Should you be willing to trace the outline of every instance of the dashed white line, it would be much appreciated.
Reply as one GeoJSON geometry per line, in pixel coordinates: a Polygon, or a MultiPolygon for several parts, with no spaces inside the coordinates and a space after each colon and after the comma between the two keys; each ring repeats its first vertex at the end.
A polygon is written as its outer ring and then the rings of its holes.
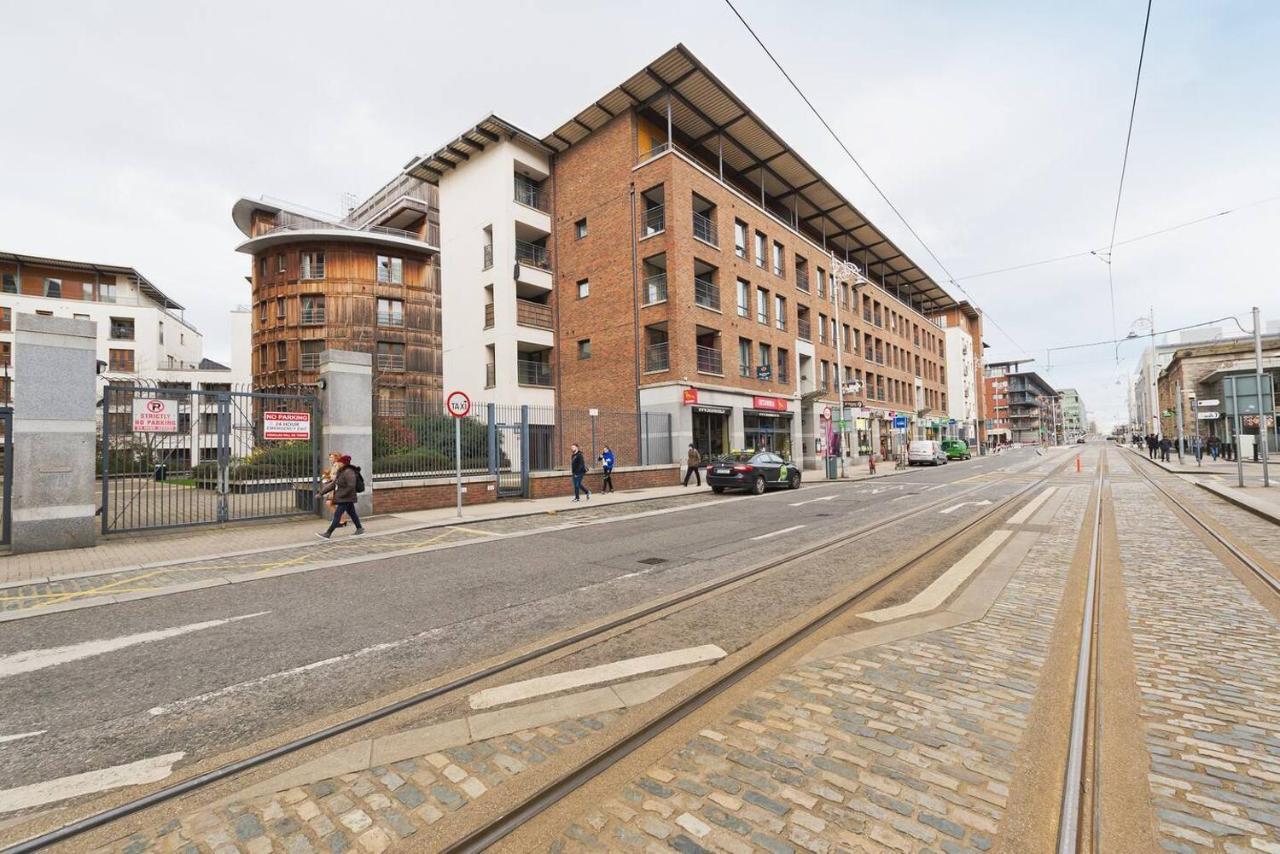
{"type": "Polygon", "coordinates": [[[768,539],[778,535],[801,529],[807,526],[803,524],[796,525],[756,536],[749,539],[754,540],[759,540],[768,539]]]}
{"type": "Polygon", "coordinates": [[[792,503],[788,506],[797,507],[816,502],[833,500],[837,497],[835,494],[829,495],[798,502],[792,503]]]}
{"type": "Polygon", "coordinates": [[[0,744],[16,741],[37,736],[44,734],[47,730],[34,731],[22,733],[0,736],[0,744]]]}
{"type": "Polygon", "coordinates": [[[52,803],[74,797],[122,787],[160,781],[169,776],[175,763],[184,757],[185,753],[177,752],[140,760],[126,764],[0,791],[0,814],[52,803]]]}

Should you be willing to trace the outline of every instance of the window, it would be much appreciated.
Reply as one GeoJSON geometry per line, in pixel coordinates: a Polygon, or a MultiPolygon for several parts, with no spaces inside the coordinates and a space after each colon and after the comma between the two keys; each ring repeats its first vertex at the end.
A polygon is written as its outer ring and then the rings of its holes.
{"type": "Polygon", "coordinates": [[[86,314],[80,314],[78,313],[73,315],[73,319],[80,320],[89,320],[91,319],[90,315],[86,314]]]}
{"type": "Polygon", "coordinates": [[[300,297],[301,309],[301,325],[322,325],[326,322],[325,303],[325,297],[321,295],[304,295],[300,297]]]}
{"type": "Polygon", "coordinates": [[[61,298],[62,294],[62,280],[53,278],[47,278],[44,280],[43,295],[50,298],[61,298]]]}
{"type": "Polygon", "coordinates": [[[775,295],[774,306],[774,317],[776,328],[780,330],[786,330],[787,307],[785,298],[775,295]]]}
{"type": "Polygon", "coordinates": [[[752,343],[749,339],[743,338],[739,338],[739,354],[740,376],[749,378],[752,374],[751,366],[752,352],[752,343]]]}
{"type": "Polygon", "coordinates": [[[267,305],[267,301],[263,300],[260,304],[260,308],[259,319],[261,324],[265,324],[267,319],[267,314],[268,310],[267,305]]]}
{"type": "Polygon", "coordinates": [[[577,342],[577,355],[579,360],[586,360],[591,358],[591,343],[590,339],[582,339],[577,342]]]}
{"type": "Polygon", "coordinates": [[[49,310],[38,310],[34,313],[41,316],[53,316],[53,312],[49,310]]]}
{"type": "Polygon", "coordinates": [[[131,318],[124,318],[112,317],[110,320],[110,338],[118,340],[134,340],[135,336],[135,321],[131,318]]]}
{"type": "Polygon", "coordinates": [[[386,342],[377,342],[377,366],[379,370],[393,372],[403,372],[405,368],[405,347],[404,343],[386,342]]]}
{"type": "Polygon", "coordinates": [[[577,282],[577,294],[579,299],[587,298],[589,295],[590,288],[588,279],[584,279],[577,282]]]}
{"type": "Polygon", "coordinates": [[[325,278],[325,254],[322,250],[313,252],[303,252],[300,256],[301,265],[300,278],[317,280],[325,278]]]}
{"type": "Polygon", "coordinates": [[[282,252],[277,255],[277,272],[282,274],[286,272],[286,257],[282,252]]]}
{"type": "Polygon", "coordinates": [[[18,293],[18,289],[17,280],[15,274],[9,273],[4,273],[2,279],[2,289],[4,293],[18,293]]]}
{"type": "Polygon", "coordinates": [[[826,274],[823,268],[817,266],[816,270],[817,280],[817,297],[825,299],[826,297],[826,274]]]}
{"type": "Polygon", "coordinates": [[[377,325],[385,327],[404,327],[404,302],[398,299],[378,298],[377,303],[377,325]]]}
{"type": "Polygon", "coordinates": [[[130,372],[134,371],[134,351],[130,349],[109,349],[109,369],[113,371],[130,372]]]}
{"type": "Polygon", "coordinates": [[[737,305],[738,315],[742,317],[749,317],[749,292],[750,288],[749,283],[742,279],[738,279],[737,284],[738,288],[737,305]]]}
{"type": "Polygon", "coordinates": [[[769,292],[762,288],[758,288],[756,294],[756,318],[758,323],[768,325],[769,321],[768,311],[769,305],[769,292]]]}
{"type": "Polygon", "coordinates": [[[718,245],[718,238],[716,222],[716,205],[708,200],[694,194],[692,200],[693,236],[712,245],[718,245]]]}
{"type": "Polygon", "coordinates": [[[818,325],[819,343],[826,344],[827,342],[827,317],[820,313],[819,318],[818,325]]]}
{"type": "Polygon", "coordinates": [[[282,320],[286,317],[286,299],[282,297],[279,297],[275,299],[276,305],[276,318],[282,320]]]}
{"type": "Polygon", "coordinates": [[[268,273],[268,259],[265,255],[259,258],[259,279],[265,279],[268,273]]]}
{"type": "Polygon", "coordinates": [[[11,309],[8,307],[0,307],[0,331],[9,331],[11,328],[11,309]]]}
{"type": "MultiPolygon", "coordinates": [[[[397,257],[383,256],[379,255],[377,259],[377,282],[382,283],[403,284],[403,259],[397,257]]],[[[323,278],[322,274],[316,278],[323,278]]]]}
{"type": "Polygon", "coordinates": [[[7,366],[11,364],[11,350],[12,344],[9,342],[0,342],[0,365],[7,366]]]}
{"type": "Polygon", "coordinates": [[[777,374],[777,381],[783,383],[789,382],[789,351],[783,348],[779,348],[777,354],[778,365],[777,374]]]}
{"type": "Polygon", "coordinates": [[[276,342],[276,359],[277,363],[282,365],[287,362],[287,355],[288,353],[287,342],[276,342]]]}
{"type": "Polygon", "coordinates": [[[755,234],[755,262],[759,267],[764,268],[766,264],[767,241],[765,233],[757,231],[755,234]]]}
{"type": "Polygon", "coordinates": [[[81,298],[88,301],[94,301],[94,287],[93,283],[86,282],[81,285],[82,291],[81,298]]]}
{"type": "Polygon", "coordinates": [[[582,239],[586,237],[588,233],[587,220],[586,218],[581,218],[575,224],[575,234],[577,239],[582,239]]]}
{"type": "Polygon", "coordinates": [[[747,259],[748,226],[740,220],[735,220],[735,229],[734,233],[735,245],[735,252],[740,258],[747,259]]]}
{"type": "Polygon", "coordinates": [[[782,244],[775,241],[773,244],[773,271],[776,276],[784,276],[784,250],[782,244]]]}
{"type": "Polygon", "coordinates": [[[762,377],[758,372],[757,376],[762,379],[772,379],[772,348],[767,344],[761,343],[758,348],[759,352],[759,366],[764,369],[762,377]]]}

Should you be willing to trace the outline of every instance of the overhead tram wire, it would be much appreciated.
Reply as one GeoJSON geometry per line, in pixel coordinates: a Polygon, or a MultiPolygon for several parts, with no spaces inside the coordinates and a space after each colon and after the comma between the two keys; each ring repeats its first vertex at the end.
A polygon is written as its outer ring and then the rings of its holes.
{"type": "MultiPolygon", "coordinates": [[[[859,171],[920,245],[947,277],[947,282],[952,285],[973,303],[977,302],[956,280],[945,265],[871,176],[825,118],[782,65],[739,11],[731,0],[725,0],[727,5],[787,81],[859,171]]],[[[982,315],[997,329],[1021,352],[1028,353],[995,319],[988,311],[984,310],[982,315]]]]}
{"type": "Polygon", "coordinates": [[[1114,280],[1112,272],[1112,259],[1125,179],[1135,117],[1150,20],[1153,0],[1148,0],[1147,8],[1135,81],[1119,183],[1109,245],[1104,261],[1107,265],[1112,327],[1113,338],[1117,336],[1114,280]]]}

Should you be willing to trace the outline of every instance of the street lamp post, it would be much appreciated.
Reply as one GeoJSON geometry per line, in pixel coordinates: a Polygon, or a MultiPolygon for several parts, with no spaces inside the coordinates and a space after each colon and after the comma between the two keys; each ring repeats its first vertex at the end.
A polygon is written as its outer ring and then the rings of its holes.
{"type": "MultiPolygon", "coordinates": [[[[854,264],[837,258],[832,250],[829,257],[830,261],[832,297],[835,307],[836,329],[843,333],[843,327],[840,309],[840,296],[837,292],[838,283],[843,282],[849,284],[856,306],[857,296],[857,289],[860,285],[871,283],[854,264]]],[[[839,415],[841,443],[841,452],[840,461],[842,478],[844,474],[844,460],[847,452],[848,438],[845,422],[845,386],[842,355],[844,342],[836,341],[837,365],[837,382],[839,386],[839,415]]]]}
{"type": "Polygon", "coordinates": [[[1261,335],[1261,324],[1259,308],[1255,305],[1252,309],[1253,332],[1255,355],[1255,379],[1258,398],[1259,422],[1259,451],[1262,464],[1264,487],[1269,487],[1269,453],[1267,427],[1268,416],[1274,417],[1275,405],[1275,393],[1273,388],[1271,414],[1264,409],[1264,399],[1263,381],[1264,377],[1261,335]]]}

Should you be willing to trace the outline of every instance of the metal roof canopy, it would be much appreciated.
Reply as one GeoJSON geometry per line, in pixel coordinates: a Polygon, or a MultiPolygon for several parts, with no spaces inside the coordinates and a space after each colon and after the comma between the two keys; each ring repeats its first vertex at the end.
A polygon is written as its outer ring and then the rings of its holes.
{"type": "Polygon", "coordinates": [[[879,279],[885,289],[900,288],[922,313],[956,305],[956,301],[865,217],[711,73],[683,44],[679,44],[605,95],[542,140],[550,148],[561,153],[630,108],[659,110],[664,124],[669,94],[672,129],[683,138],[678,145],[714,162],[722,156],[726,174],[765,192],[767,208],[780,218],[793,220],[826,242],[826,247],[861,265],[868,277],[879,279]]]}
{"type": "Polygon", "coordinates": [[[406,165],[404,172],[414,177],[436,184],[445,173],[460,166],[474,156],[484,151],[487,146],[507,139],[518,139],[534,148],[551,154],[554,150],[535,137],[495,115],[491,114],[455,139],[434,152],[417,158],[406,165]]]}
{"type": "Polygon", "coordinates": [[[0,253],[0,259],[16,263],[98,273],[104,273],[133,277],[142,291],[165,308],[185,311],[184,307],[166,295],[135,268],[116,265],[48,258],[10,253],[0,253]]]}

